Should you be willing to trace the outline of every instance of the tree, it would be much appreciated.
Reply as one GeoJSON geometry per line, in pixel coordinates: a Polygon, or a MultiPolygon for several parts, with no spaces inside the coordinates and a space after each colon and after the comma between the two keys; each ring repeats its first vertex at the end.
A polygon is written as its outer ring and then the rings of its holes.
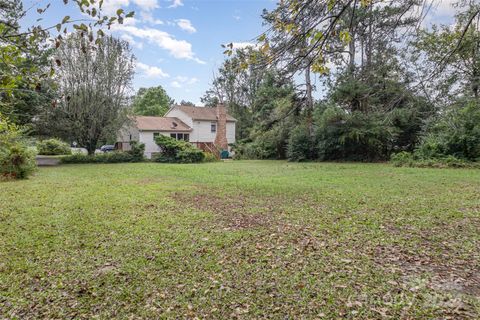
{"type": "Polygon", "coordinates": [[[212,86],[201,99],[206,107],[215,107],[218,103],[223,102],[226,106],[229,113],[237,119],[236,128],[237,139],[243,139],[248,137],[248,131],[252,124],[252,106],[259,88],[266,75],[266,70],[259,67],[259,64],[253,64],[245,67],[244,60],[246,56],[256,54],[259,60],[261,59],[261,53],[250,47],[239,49],[225,61],[214,75],[212,86]]]}
{"type": "MultiPolygon", "coordinates": [[[[77,32],[86,38],[91,45],[99,43],[100,38],[104,36],[104,28],[116,23],[123,23],[124,19],[133,16],[134,12],[126,13],[121,9],[117,10],[116,15],[112,17],[107,16],[102,13],[102,7],[103,1],[63,0],[63,4],[67,5],[71,3],[78,8],[82,15],[81,19],[73,20],[70,16],[66,16],[51,25],[45,25],[43,17],[48,11],[53,1],[37,1],[31,4],[25,9],[22,0],[0,0],[0,111],[13,122],[22,125],[32,125],[41,109],[46,108],[54,101],[55,85],[52,81],[56,66],[62,63],[59,57],[53,58],[53,51],[61,45],[65,39],[65,35],[72,31],[77,32]],[[23,24],[28,13],[30,18],[34,14],[38,15],[35,23],[30,26],[23,24]]],[[[35,123],[36,130],[42,128],[35,123]]]]}
{"type": "Polygon", "coordinates": [[[145,116],[163,116],[169,109],[174,103],[174,100],[168,96],[166,92],[162,86],[156,86],[158,87],[144,88],[140,88],[133,100],[133,110],[135,114],[145,116]]]}
{"type": "Polygon", "coordinates": [[[263,159],[286,159],[287,145],[290,133],[298,124],[301,118],[300,109],[301,104],[295,92],[294,87],[292,82],[272,72],[268,72],[260,84],[250,107],[251,117],[251,124],[247,131],[248,134],[243,141],[239,141],[236,151],[240,157],[263,159]]]}
{"type": "Polygon", "coordinates": [[[181,100],[180,105],[189,106],[195,107],[195,104],[193,102],[184,100],[181,100]]]}
{"type": "Polygon", "coordinates": [[[437,112],[427,124],[424,135],[414,153],[415,159],[436,159],[450,157],[471,161],[478,161],[480,157],[480,23],[478,15],[480,4],[476,1],[467,1],[461,0],[456,3],[457,12],[455,16],[455,24],[451,26],[434,26],[429,30],[422,30],[417,39],[413,42],[415,50],[412,60],[419,61],[415,65],[420,71],[420,85],[431,101],[435,103],[437,112]]]}
{"type": "Polygon", "coordinates": [[[480,102],[480,21],[473,15],[480,10],[480,4],[458,2],[457,7],[465,10],[457,13],[454,26],[433,26],[431,30],[422,30],[413,43],[416,50],[413,57],[415,61],[420,61],[421,65],[416,64],[423,74],[422,81],[431,97],[441,104],[447,104],[453,101],[448,101],[448,97],[471,97],[480,102]]]}
{"type": "Polygon", "coordinates": [[[76,140],[79,144],[87,149],[89,154],[93,154],[100,140],[105,140],[114,135],[126,120],[127,112],[127,93],[130,88],[134,73],[134,59],[127,42],[110,37],[103,37],[96,47],[79,34],[73,34],[57,49],[57,57],[62,60],[62,64],[57,68],[56,79],[59,85],[60,100],[57,106],[48,112],[46,116],[50,116],[51,127],[62,133],[63,137],[76,140]]]}

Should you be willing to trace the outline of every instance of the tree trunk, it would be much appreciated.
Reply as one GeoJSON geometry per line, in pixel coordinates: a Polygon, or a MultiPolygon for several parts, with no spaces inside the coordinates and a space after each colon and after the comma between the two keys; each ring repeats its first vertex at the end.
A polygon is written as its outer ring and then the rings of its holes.
{"type": "Polygon", "coordinates": [[[86,144],[86,148],[88,153],[88,155],[93,155],[95,154],[96,146],[96,142],[93,142],[91,141],[86,144]]]}
{"type": "Polygon", "coordinates": [[[472,69],[471,86],[472,91],[475,99],[478,101],[479,101],[480,81],[480,66],[475,65],[472,69]]]}
{"type": "Polygon", "coordinates": [[[351,40],[349,43],[349,71],[352,76],[353,76],[355,72],[355,68],[356,48],[355,37],[355,33],[352,29],[351,34],[351,40]]]}
{"type": "Polygon", "coordinates": [[[374,6],[369,6],[369,16],[368,23],[369,23],[368,27],[368,31],[366,47],[366,68],[368,73],[370,70],[372,60],[373,46],[373,38],[372,34],[373,30],[372,26],[373,24],[373,18],[372,7],[374,6]]]}
{"type": "Polygon", "coordinates": [[[306,103],[307,111],[306,109],[307,123],[307,127],[309,132],[310,140],[310,155],[313,159],[314,148],[313,141],[314,141],[313,136],[314,136],[313,127],[313,108],[314,104],[312,92],[311,78],[310,69],[310,64],[305,70],[306,93],[306,103]]]}

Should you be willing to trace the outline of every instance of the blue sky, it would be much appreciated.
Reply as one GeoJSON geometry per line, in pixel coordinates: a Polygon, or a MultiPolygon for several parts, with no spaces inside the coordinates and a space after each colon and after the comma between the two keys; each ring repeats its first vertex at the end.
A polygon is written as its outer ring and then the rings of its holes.
{"type": "MultiPolygon", "coordinates": [[[[269,0],[222,1],[218,0],[185,1],[175,0],[129,0],[130,8],[136,11],[136,17],[132,26],[129,21],[125,26],[117,26],[115,34],[131,42],[138,60],[136,77],[134,83],[134,87],[162,85],[173,98],[178,102],[183,99],[199,104],[200,98],[208,88],[211,81],[213,71],[219,67],[224,59],[223,50],[220,44],[229,42],[244,43],[249,41],[261,32],[262,26],[260,15],[264,8],[272,8],[276,3],[269,0]],[[151,3],[150,7],[144,5],[151,3]]],[[[127,2],[124,0],[113,0],[120,2],[127,2]]]]}
{"type": "MultiPolygon", "coordinates": [[[[210,86],[213,72],[217,69],[225,58],[221,44],[232,42],[239,47],[250,42],[263,31],[261,15],[263,9],[273,9],[277,2],[273,0],[109,0],[104,0],[103,10],[108,14],[112,14],[119,8],[135,12],[135,18],[126,20],[124,25],[118,25],[113,28],[112,33],[130,43],[137,60],[136,74],[133,85],[134,89],[162,85],[170,96],[179,102],[183,99],[200,105],[200,98],[210,86]]],[[[65,15],[70,15],[74,18],[82,18],[72,4],[64,6],[60,0],[27,0],[25,7],[30,3],[37,4],[52,2],[52,6],[43,17],[43,25],[58,23],[65,15]]],[[[453,14],[451,3],[456,0],[437,1],[435,11],[428,16],[425,23],[449,23],[453,14]]]]}
{"type": "MultiPolygon", "coordinates": [[[[135,18],[125,20],[124,25],[119,25],[111,30],[114,35],[130,42],[137,61],[136,73],[133,85],[135,90],[141,87],[162,85],[170,96],[178,102],[184,99],[200,105],[200,98],[209,87],[213,73],[221,64],[225,57],[221,45],[232,42],[241,45],[247,43],[263,31],[261,16],[263,8],[272,9],[277,2],[270,0],[243,0],[239,1],[225,0],[104,0],[103,10],[108,14],[113,13],[119,8],[124,8],[126,12],[135,10],[135,18]]],[[[42,16],[44,25],[55,24],[66,15],[71,15],[72,19],[81,17],[72,4],[64,6],[60,0],[50,0],[52,7],[42,16]]],[[[30,1],[37,4],[38,0],[25,1],[25,8],[30,1]]]]}

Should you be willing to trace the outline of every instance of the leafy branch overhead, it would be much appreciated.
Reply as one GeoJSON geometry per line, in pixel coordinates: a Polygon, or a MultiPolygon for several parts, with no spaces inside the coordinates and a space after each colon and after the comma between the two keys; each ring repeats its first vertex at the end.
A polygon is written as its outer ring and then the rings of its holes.
{"type": "MultiPolygon", "coordinates": [[[[309,69],[318,74],[326,74],[330,71],[329,66],[339,54],[347,53],[358,32],[364,32],[356,28],[362,20],[369,20],[368,12],[376,14],[375,19],[384,19],[385,29],[379,31],[389,38],[392,30],[406,26],[405,21],[423,19],[426,13],[422,10],[429,10],[439,3],[434,0],[300,0],[281,0],[273,11],[264,10],[263,19],[269,28],[255,39],[257,49],[268,58],[262,61],[267,65],[279,66],[287,73],[292,70],[304,70],[309,69]],[[397,15],[390,14],[393,20],[389,21],[387,16],[380,11],[385,7],[391,8],[391,12],[397,12],[397,15]]],[[[472,9],[465,13],[466,24],[462,30],[463,36],[459,37],[456,47],[446,54],[441,62],[443,63],[453,55],[456,50],[460,49],[460,45],[468,30],[480,13],[479,5],[471,5],[472,9]]],[[[256,55],[248,56],[243,65],[244,69],[249,65],[259,63],[256,55]]],[[[233,56],[235,49],[232,43],[223,46],[225,55],[233,56]]],[[[442,63],[437,68],[442,69],[442,63]]]]}
{"type": "MultiPolygon", "coordinates": [[[[51,78],[54,73],[54,65],[40,67],[40,61],[50,56],[53,48],[59,48],[62,44],[66,35],[71,31],[78,32],[82,37],[86,37],[88,41],[98,45],[100,40],[105,34],[105,28],[109,29],[113,24],[123,24],[125,19],[134,16],[134,12],[126,12],[122,9],[118,9],[113,17],[102,13],[103,0],[62,0],[64,5],[74,5],[85,18],[74,19],[70,16],[65,16],[55,24],[47,26],[41,23],[42,17],[46,15],[54,2],[50,1],[46,3],[40,2],[35,7],[37,16],[36,23],[26,28],[21,28],[20,21],[31,13],[32,8],[25,9],[21,1],[15,0],[0,0],[0,45],[0,65],[3,75],[0,81],[0,90],[10,94],[21,86],[25,86],[29,89],[37,89],[42,79],[51,78]]],[[[58,58],[53,60],[57,66],[62,63],[58,58]]]]}
{"type": "MultiPolygon", "coordinates": [[[[335,52],[340,52],[351,40],[351,29],[344,18],[356,7],[365,8],[372,5],[372,0],[338,0],[320,1],[298,0],[284,0],[279,3],[276,9],[270,12],[264,10],[263,17],[269,26],[268,30],[261,34],[255,39],[260,52],[268,57],[264,63],[292,67],[307,66],[315,72],[323,74],[329,71],[326,65],[328,61],[328,54],[335,52]],[[298,54],[293,58],[290,53],[297,50],[298,54]],[[305,59],[308,61],[305,66],[305,59]]],[[[234,52],[233,44],[227,44],[224,53],[230,57],[234,52]]],[[[250,56],[247,60],[247,64],[258,63],[256,56],[250,56]]]]}

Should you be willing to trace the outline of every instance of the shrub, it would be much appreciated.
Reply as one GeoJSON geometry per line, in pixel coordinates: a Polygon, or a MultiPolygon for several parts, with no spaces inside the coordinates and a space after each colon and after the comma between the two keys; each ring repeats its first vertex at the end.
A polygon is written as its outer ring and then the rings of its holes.
{"type": "Polygon", "coordinates": [[[25,136],[20,128],[10,122],[0,114],[0,176],[4,179],[24,179],[33,173],[36,168],[35,152],[28,147],[25,136]]]}
{"type": "Polygon", "coordinates": [[[140,162],[144,160],[144,153],[145,145],[141,143],[133,142],[131,143],[132,149],[125,152],[118,151],[106,153],[91,155],[80,153],[75,153],[71,155],[67,156],[61,158],[61,163],[68,164],[96,163],[119,163],[136,162],[140,162]]]}
{"type": "Polygon", "coordinates": [[[96,156],[90,156],[86,154],[80,153],[73,153],[72,155],[66,156],[61,158],[60,162],[63,163],[68,164],[72,164],[77,163],[75,164],[84,163],[94,163],[94,162],[93,158],[96,156]]]}
{"type": "Polygon", "coordinates": [[[203,161],[206,162],[217,162],[218,160],[218,159],[214,154],[207,152],[203,154],[205,155],[205,156],[203,161]]]}
{"type": "Polygon", "coordinates": [[[408,167],[431,168],[480,168],[480,163],[471,162],[460,159],[450,155],[448,156],[433,158],[419,158],[414,154],[407,152],[400,152],[391,156],[391,162],[394,166],[401,167],[408,167]]]}
{"type": "Polygon", "coordinates": [[[378,112],[365,113],[357,111],[349,113],[337,107],[329,107],[324,110],[320,110],[316,113],[315,118],[318,154],[319,160],[339,160],[362,161],[372,161],[387,160],[390,156],[390,150],[392,150],[397,133],[397,129],[394,127],[385,123],[385,114],[378,112]]]}
{"type": "Polygon", "coordinates": [[[468,101],[466,102],[460,102],[454,106],[444,114],[428,128],[427,134],[422,140],[419,146],[415,151],[415,156],[422,159],[443,159],[449,156],[470,161],[478,161],[480,158],[480,104],[468,101]]]}
{"type": "Polygon", "coordinates": [[[0,172],[3,178],[8,179],[25,179],[29,176],[35,171],[36,167],[35,152],[27,147],[24,143],[19,142],[14,144],[7,148],[0,148],[0,172]]]}
{"type": "Polygon", "coordinates": [[[132,155],[126,152],[111,152],[109,153],[105,153],[93,155],[89,155],[78,153],[72,155],[66,156],[61,158],[61,162],[66,164],[70,164],[77,163],[75,164],[88,163],[118,163],[133,162],[137,162],[132,155]]]}
{"type": "Polygon", "coordinates": [[[312,138],[307,127],[305,126],[299,126],[292,130],[290,137],[288,141],[287,153],[287,157],[289,161],[300,161],[311,160],[313,155],[312,148],[313,150],[314,143],[312,138]]]}
{"type": "Polygon", "coordinates": [[[156,144],[161,148],[161,152],[152,159],[157,162],[170,163],[192,163],[201,162],[205,159],[205,154],[201,151],[188,142],[180,140],[175,139],[164,135],[160,135],[155,139],[156,144]]]}
{"type": "Polygon", "coordinates": [[[289,128],[276,127],[268,131],[262,132],[256,132],[252,134],[254,140],[239,142],[234,145],[235,159],[285,159],[288,136],[288,132],[289,128]]]}
{"type": "Polygon", "coordinates": [[[390,160],[393,165],[398,167],[405,166],[412,166],[414,162],[414,159],[412,153],[407,152],[403,151],[395,154],[392,154],[390,160]]]}
{"type": "Polygon", "coordinates": [[[41,141],[36,144],[37,148],[38,154],[43,155],[67,155],[71,154],[71,150],[70,146],[66,143],[60,140],[51,138],[53,139],[49,139],[41,141]]]}
{"type": "Polygon", "coordinates": [[[195,148],[191,148],[191,149],[182,150],[177,153],[178,162],[183,163],[196,163],[201,162],[204,160],[205,156],[204,152],[201,150],[195,148]]]}
{"type": "Polygon", "coordinates": [[[130,141],[131,148],[132,149],[126,152],[132,156],[132,162],[139,162],[144,161],[144,156],[145,146],[143,143],[139,143],[135,141],[130,141]]]}

